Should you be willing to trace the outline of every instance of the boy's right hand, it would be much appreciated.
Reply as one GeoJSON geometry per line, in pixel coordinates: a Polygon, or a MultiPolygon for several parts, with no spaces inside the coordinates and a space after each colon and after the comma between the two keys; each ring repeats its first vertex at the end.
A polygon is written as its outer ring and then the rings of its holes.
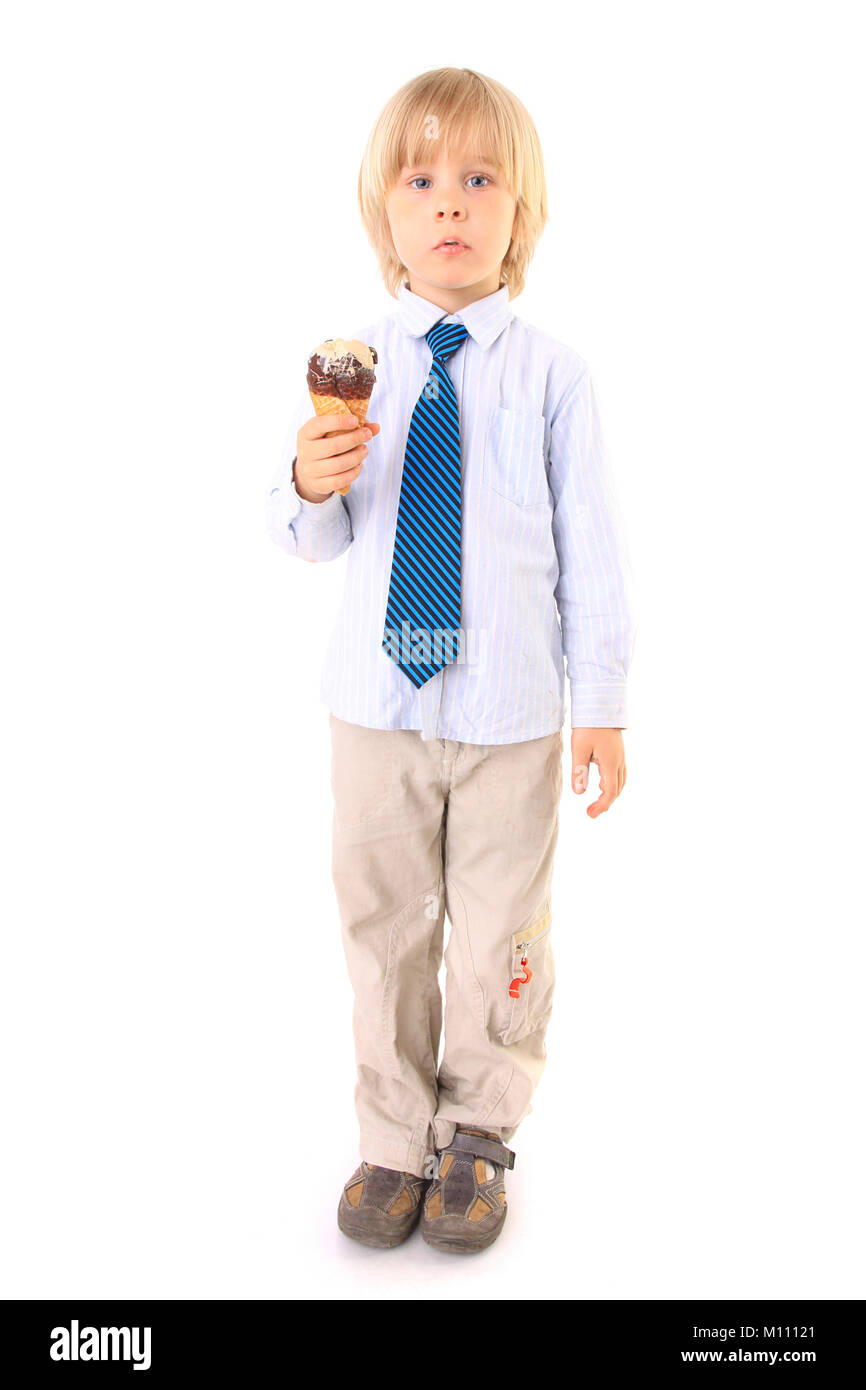
{"type": "Polygon", "coordinates": [[[362,429],[349,413],[339,415],[313,416],[303,424],[298,433],[294,479],[296,491],[305,500],[318,503],[326,500],[337,489],[352,483],[359,475],[368,452],[365,442],[381,429],[377,423],[368,421],[362,429]]]}

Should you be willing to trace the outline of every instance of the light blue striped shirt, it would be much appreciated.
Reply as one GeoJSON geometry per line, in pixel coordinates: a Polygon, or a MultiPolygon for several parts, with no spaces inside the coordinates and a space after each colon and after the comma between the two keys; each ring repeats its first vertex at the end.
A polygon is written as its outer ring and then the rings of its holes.
{"type": "Polygon", "coordinates": [[[452,314],[409,290],[404,282],[394,312],[350,335],[375,347],[379,358],[369,416],[382,426],[350,491],[314,504],[298,497],[292,479],[298,429],[314,412],[305,386],[266,503],[268,533],[285,552],[316,563],[349,554],[340,610],[327,648],[319,695],[339,719],[373,728],[420,730],[423,739],[444,738],[482,744],[509,743],[536,738],[563,728],[566,658],[573,727],[627,727],[626,680],[634,643],[631,573],[615,487],[607,461],[592,382],[585,362],[574,350],[514,315],[506,286],[452,314]],[[433,356],[424,336],[439,321],[463,323],[470,333],[447,363],[460,411],[462,483],[462,635],[458,657],[417,690],[382,646],[404,455],[412,413],[427,379],[433,356]]]}

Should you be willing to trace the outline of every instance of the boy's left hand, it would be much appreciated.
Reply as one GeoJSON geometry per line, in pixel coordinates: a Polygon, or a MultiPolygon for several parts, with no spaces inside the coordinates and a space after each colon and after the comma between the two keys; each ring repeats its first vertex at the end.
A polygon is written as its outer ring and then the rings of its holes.
{"type": "Polygon", "coordinates": [[[622,730],[609,728],[573,728],[571,740],[572,764],[572,788],[579,795],[587,790],[590,764],[595,763],[599,768],[599,787],[602,795],[587,807],[587,814],[594,819],[606,810],[623,790],[626,779],[626,766],[622,730]]]}

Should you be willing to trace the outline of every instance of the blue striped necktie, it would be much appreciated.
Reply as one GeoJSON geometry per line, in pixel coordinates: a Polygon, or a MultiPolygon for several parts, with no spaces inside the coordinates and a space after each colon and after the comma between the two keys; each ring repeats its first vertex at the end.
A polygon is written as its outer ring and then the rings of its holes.
{"type": "Polygon", "coordinates": [[[469,333],[464,324],[439,322],[425,335],[433,355],[430,373],[412,415],[405,454],[382,647],[418,689],[459,654],[461,609],[461,505],[462,493],[458,404],[446,363],[469,333]]]}

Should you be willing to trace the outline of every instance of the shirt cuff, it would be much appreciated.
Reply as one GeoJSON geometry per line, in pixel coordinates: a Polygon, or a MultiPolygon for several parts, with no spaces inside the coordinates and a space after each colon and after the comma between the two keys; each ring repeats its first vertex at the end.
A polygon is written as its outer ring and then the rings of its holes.
{"type": "Polygon", "coordinates": [[[628,726],[627,691],[626,682],[590,682],[574,680],[570,681],[571,699],[571,728],[609,728],[624,729],[628,726]]]}
{"type": "Polygon", "coordinates": [[[287,491],[289,504],[293,516],[301,513],[317,522],[329,523],[343,510],[342,503],[342,495],[335,491],[327,498],[319,502],[313,502],[301,497],[296,489],[294,481],[294,473],[296,458],[292,460],[290,468],[290,479],[287,491]]]}

